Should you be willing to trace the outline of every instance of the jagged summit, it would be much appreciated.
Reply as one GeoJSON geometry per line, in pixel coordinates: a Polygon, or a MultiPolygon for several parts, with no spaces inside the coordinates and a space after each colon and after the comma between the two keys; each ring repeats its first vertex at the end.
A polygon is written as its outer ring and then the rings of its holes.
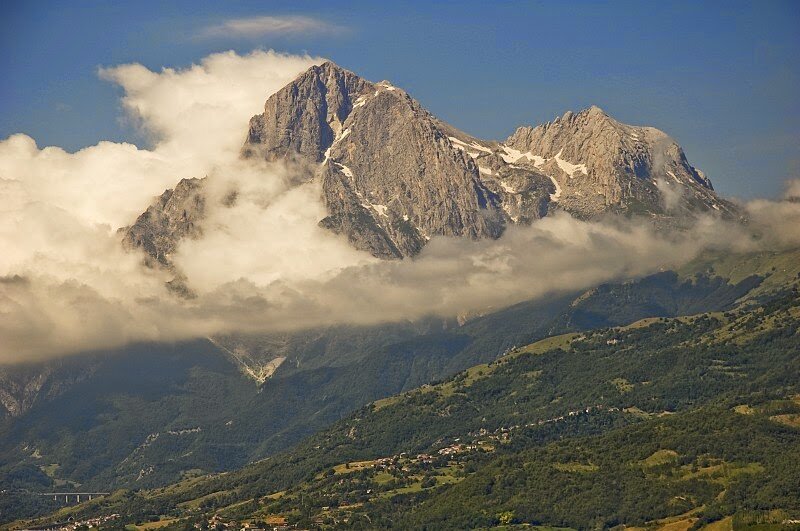
{"type": "Polygon", "coordinates": [[[589,107],[579,112],[578,114],[584,114],[589,117],[598,119],[607,118],[611,118],[602,108],[594,104],[589,107]]]}
{"type": "MultiPolygon", "coordinates": [[[[305,171],[308,179],[320,179],[327,215],[319,224],[345,236],[356,247],[382,258],[399,258],[416,255],[430,238],[438,235],[477,238],[498,238],[509,224],[525,224],[561,209],[584,220],[610,213],[641,215],[668,223],[705,210],[735,217],[736,208],[717,197],[707,176],[689,164],[681,147],[670,136],[655,128],[622,124],[595,105],[576,113],[569,110],[552,121],[536,126],[521,126],[504,141],[482,141],[434,117],[406,92],[387,81],[373,83],[329,61],[313,66],[266,100],[263,112],[251,118],[242,156],[289,161],[305,171]]],[[[192,234],[201,223],[199,209],[188,232],[184,222],[171,222],[170,204],[161,198],[127,232],[126,243],[143,249],[163,265],[177,238],[192,234]]]]}
{"type": "Polygon", "coordinates": [[[320,223],[335,232],[346,234],[353,245],[385,259],[415,255],[432,235],[496,237],[502,233],[505,221],[496,200],[482,183],[475,162],[452,145],[433,117],[404,91],[387,82],[371,83],[331,63],[312,68],[267,100],[264,113],[253,118],[244,150],[245,156],[283,157],[318,166],[316,173],[322,182],[323,200],[330,214],[320,223]]]}
{"type": "MultiPolygon", "coordinates": [[[[669,135],[655,128],[628,125],[615,120],[596,105],[575,114],[570,111],[551,122],[534,127],[522,126],[505,141],[505,145],[528,155],[536,161],[535,165],[547,169],[541,160],[565,160],[581,170],[579,175],[568,171],[563,163],[557,164],[568,179],[559,179],[565,193],[562,207],[582,217],[592,216],[607,210],[642,212],[661,214],[665,213],[661,195],[665,186],[674,187],[678,205],[685,211],[712,209],[733,213],[733,207],[714,196],[712,184],[704,175],[689,164],[682,149],[669,135]]],[[[549,174],[558,180],[559,172],[551,165],[549,174]]]]}
{"type": "Polygon", "coordinates": [[[254,116],[250,121],[248,135],[243,148],[244,157],[259,155],[272,160],[292,155],[314,162],[322,161],[324,151],[330,146],[336,135],[340,132],[343,121],[353,108],[355,96],[373,90],[373,84],[331,62],[326,62],[318,66],[313,66],[267,100],[262,114],[254,116]]]}

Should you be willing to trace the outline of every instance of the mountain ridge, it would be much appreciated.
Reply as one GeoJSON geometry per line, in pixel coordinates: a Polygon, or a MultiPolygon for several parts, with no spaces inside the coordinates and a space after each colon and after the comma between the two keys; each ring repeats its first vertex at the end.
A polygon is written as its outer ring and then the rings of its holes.
{"type": "MultiPolygon", "coordinates": [[[[321,199],[328,213],[319,224],[337,234],[344,234],[353,247],[385,260],[416,256],[432,236],[499,238],[509,224],[528,224],[561,209],[580,219],[594,219],[610,213],[643,216],[660,223],[685,224],[685,218],[704,212],[736,219],[737,207],[716,196],[709,178],[690,164],[679,144],[656,128],[621,124],[595,105],[577,113],[570,111],[546,124],[519,127],[504,141],[482,141],[436,118],[406,92],[386,81],[373,83],[329,61],[308,69],[266,100],[263,113],[251,117],[241,156],[297,164],[305,180],[318,179],[322,186],[321,199]]],[[[165,248],[169,252],[186,233],[175,226],[150,236],[140,220],[123,230],[128,247],[141,249],[163,265],[165,248]]],[[[160,198],[148,210],[152,218],[167,207],[160,198]]],[[[202,212],[196,221],[201,229],[202,212]]]]}

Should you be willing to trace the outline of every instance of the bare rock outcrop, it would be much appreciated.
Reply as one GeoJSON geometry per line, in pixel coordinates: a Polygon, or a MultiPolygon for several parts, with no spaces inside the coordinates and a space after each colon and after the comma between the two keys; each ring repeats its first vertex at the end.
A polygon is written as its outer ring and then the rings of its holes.
{"type": "Polygon", "coordinates": [[[512,163],[524,162],[535,167],[554,179],[562,190],[558,205],[580,218],[591,218],[608,211],[630,214],[666,214],[668,210],[699,211],[712,209],[729,214],[735,214],[734,206],[716,197],[710,181],[704,174],[689,164],[681,147],[666,134],[655,128],[626,125],[614,120],[598,107],[593,106],[576,114],[569,112],[551,122],[535,127],[521,127],[503,143],[506,160],[512,163]]]}
{"type": "Polygon", "coordinates": [[[298,157],[311,162],[321,162],[324,153],[342,129],[342,124],[353,109],[355,97],[373,90],[373,84],[354,74],[329,62],[312,67],[274,95],[267,99],[263,113],[250,119],[249,130],[243,149],[244,156],[260,156],[270,160],[298,157]]]}
{"type": "Polygon", "coordinates": [[[144,251],[148,265],[171,267],[170,256],[177,246],[180,240],[186,237],[197,238],[203,233],[200,226],[205,214],[205,198],[202,179],[181,179],[174,188],[167,190],[150,205],[144,213],[139,216],[134,224],[121,230],[123,237],[123,245],[129,249],[140,249],[144,251]]]}

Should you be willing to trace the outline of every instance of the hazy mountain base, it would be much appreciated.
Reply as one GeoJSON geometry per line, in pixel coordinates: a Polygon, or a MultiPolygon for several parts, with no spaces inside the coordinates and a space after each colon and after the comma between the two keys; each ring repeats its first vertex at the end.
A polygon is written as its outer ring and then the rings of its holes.
{"type": "MultiPolygon", "coordinates": [[[[678,275],[667,272],[629,283],[605,285],[582,295],[554,299],[547,304],[526,303],[473,320],[460,327],[446,327],[442,320],[368,328],[340,327],[281,338],[287,359],[260,389],[238,371],[227,356],[206,342],[133,347],[114,357],[102,355],[64,362],[69,374],[78,373],[81,367],[91,367],[91,373],[77,384],[43,395],[33,409],[21,418],[7,420],[2,437],[2,488],[41,492],[82,484],[82,489],[111,490],[123,485],[138,488],[157,486],[186,477],[233,468],[288,447],[370,401],[419,386],[477,363],[491,361],[514,345],[524,344],[552,333],[627,323],[646,316],[674,315],[726,308],[742,297],[761,297],[796,280],[799,261],[795,252],[752,255],[728,262],[718,257],[696,261],[678,275]],[[732,284],[712,275],[729,275],[738,283],[732,284]],[[730,263],[747,264],[732,269],[730,263]]],[[[49,501],[20,492],[18,498],[1,497],[4,519],[33,515],[52,507],[49,501]]],[[[270,344],[269,338],[246,340],[249,345],[270,344]]],[[[269,351],[261,351],[263,362],[269,362],[269,351]]]]}
{"type": "Polygon", "coordinates": [[[658,526],[672,520],[681,520],[684,528],[732,517],[740,525],[760,521],[780,524],[800,518],[800,388],[800,297],[796,285],[762,306],[674,319],[648,319],[626,327],[557,336],[514,351],[491,364],[475,367],[446,381],[372,404],[285,453],[228,474],[187,480],[166,488],[137,492],[125,491],[61,512],[51,518],[122,513],[124,522],[157,517],[178,518],[170,527],[183,528],[216,515],[230,521],[287,521],[305,527],[456,529],[527,523],[585,528],[621,525],[658,526]]]}

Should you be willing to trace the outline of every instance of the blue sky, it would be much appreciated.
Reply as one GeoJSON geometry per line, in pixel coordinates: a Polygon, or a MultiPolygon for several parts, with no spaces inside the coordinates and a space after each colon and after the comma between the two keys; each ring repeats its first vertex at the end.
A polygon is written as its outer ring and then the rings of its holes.
{"type": "Polygon", "coordinates": [[[325,56],[371,80],[388,79],[407,90],[435,115],[478,137],[503,139],[519,125],[541,123],[565,112],[596,104],[621,121],[663,129],[679,141],[691,162],[709,174],[721,194],[743,197],[778,196],[784,179],[800,177],[800,2],[559,2],[298,2],[237,1],[107,2],[45,2],[5,0],[0,11],[0,139],[19,131],[33,136],[40,146],[56,144],[72,151],[103,139],[143,143],[134,130],[120,118],[119,89],[97,78],[97,67],[137,61],[153,69],[186,66],[213,52],[232,49],[242,53],[258,48],[325,56]],[[261,16],[295,17],[296,31],[233,33],[207,30],[231,20],[261,16]]]}

